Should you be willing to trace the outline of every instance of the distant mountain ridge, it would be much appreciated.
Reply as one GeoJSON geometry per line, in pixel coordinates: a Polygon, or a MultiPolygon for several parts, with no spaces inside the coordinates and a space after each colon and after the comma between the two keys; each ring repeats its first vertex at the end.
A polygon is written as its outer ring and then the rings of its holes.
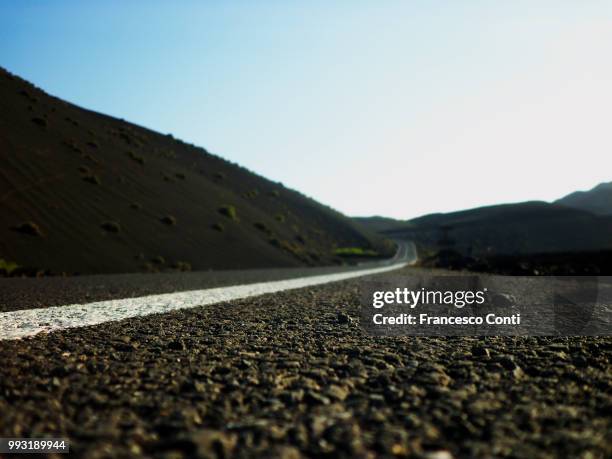
{"type": "Polygon", "coordinates": [[[605,182],[607,183],[602,183],[587,191],[577,191],[553,202],[554,203],[585,210],[601,215],[612,215],[612,182],[605,182]]]}
{"type": "Polygon", "coordinates": [[[405,238],[410,239],[426,247],[451,247],[463,254],[473,256],[488,254],[523,254],[606,250],[612,248],[612,216],[595,214],[589,211],[562,204],[537,201],[489,206],[448,213],[436,213],[393,224],[389,221],[384,221],[386,226],[382,227],[380,217],[376,217],[372,220],[365,218],[357,218],[359,222],[390,237],[405,238]]]}
{"type": "Polygon", "coordinates": [[[360,247],[390,256],[394,245],[340,213],[280,184],[266,179],[195,146],[125,121],[84,109],[47,94],[30,83],[0,68],[0,271],[21,267],[53,273],[102,273],[168,270],[253,268],[334,264],[340,261],[333,252],[339,247],[360,247]]]}
{"type": "Polygon", "coordinates": [[[374,216],[370,217],[354,217],[353,219],[368,228],[372,231],[379,232],[383,232],[390,229],[396,228],[407,223],[404,221],[398,220],[386,217],[378,216],[374,216]]]}

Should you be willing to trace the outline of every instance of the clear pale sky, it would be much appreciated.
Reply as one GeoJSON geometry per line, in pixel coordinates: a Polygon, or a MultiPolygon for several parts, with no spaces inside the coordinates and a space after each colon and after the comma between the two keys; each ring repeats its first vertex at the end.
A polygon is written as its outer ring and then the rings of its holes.
{"type": "Polygon", "coordinates": [[[612,2],[603,0],[450,1],[277,1],[60,1],[0,0],[0,64],[49,92],[74,103],[174,135],[285,184],[350,215],[381,215],[403,218],[482,205],[536,199],[550,200],[612,179],[612,2]]]}

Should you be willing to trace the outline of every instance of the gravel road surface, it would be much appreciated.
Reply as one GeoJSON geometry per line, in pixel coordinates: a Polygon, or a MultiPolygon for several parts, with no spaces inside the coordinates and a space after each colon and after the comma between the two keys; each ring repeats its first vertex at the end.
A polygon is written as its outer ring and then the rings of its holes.
{"type": "Polygon", "coordinates": [[[0,437],[67,436],[71,442],[71,456],[87,458],[110,457],[208,458],[237,457],[295,458],[304,457],[416,457],[446,459],[453,457],[598,458],[612,457],[612,338],[504,338],[374,338],[364,333],[359,324],[359,279],[343,282],[262,296],[250,299],[52,333],[22,340],[0,341],[0,437]]]}

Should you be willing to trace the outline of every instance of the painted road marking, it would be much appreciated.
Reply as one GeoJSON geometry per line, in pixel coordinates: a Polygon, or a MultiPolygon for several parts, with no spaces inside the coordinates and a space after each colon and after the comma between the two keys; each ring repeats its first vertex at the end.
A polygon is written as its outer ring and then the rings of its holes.
{"type": "Polygon", "coordinates": [[[42,332],[46,333],[69,328],[88,326],[148,315],[236,300],[272,293],[335,282],[363,276],[383,273],[402,268],[411,264],[411,262],[401,262],[386,266],[353,271],[242,285],[146,296],[142,297],[110,300],[81,304],[22,310],[0,313],[0,340],[18,339],[35,335],[42,332]]]}

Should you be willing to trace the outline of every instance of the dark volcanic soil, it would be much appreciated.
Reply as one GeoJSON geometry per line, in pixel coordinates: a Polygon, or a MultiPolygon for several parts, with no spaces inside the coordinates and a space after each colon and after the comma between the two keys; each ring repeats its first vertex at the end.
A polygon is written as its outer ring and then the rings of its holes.
{"type": "Polygon", "coordinates": [[[567,457],[600,458],[612,456],[612,340],[608,338],[372,338],[363,333],[358,323],[358,280],[191,310],[57,333],[22,341],[0,342],[0,436],[68,436],[72,442],[72,452],[79,457],[302,457],[450,457],[567,457]]]}
{"type": "Polygon", "coordinates": [[[335,247],[363,247],[391,255],[394,248],[341,214],[278,183],[273,182],[195,146],[122,120],[86,110],[49,95],[40,89],[0,68],[0,275],[17,265],[22,273],[108,273],[179,270],[236,269],[334,264],[339,261],[332,255],[335,247]]]}

